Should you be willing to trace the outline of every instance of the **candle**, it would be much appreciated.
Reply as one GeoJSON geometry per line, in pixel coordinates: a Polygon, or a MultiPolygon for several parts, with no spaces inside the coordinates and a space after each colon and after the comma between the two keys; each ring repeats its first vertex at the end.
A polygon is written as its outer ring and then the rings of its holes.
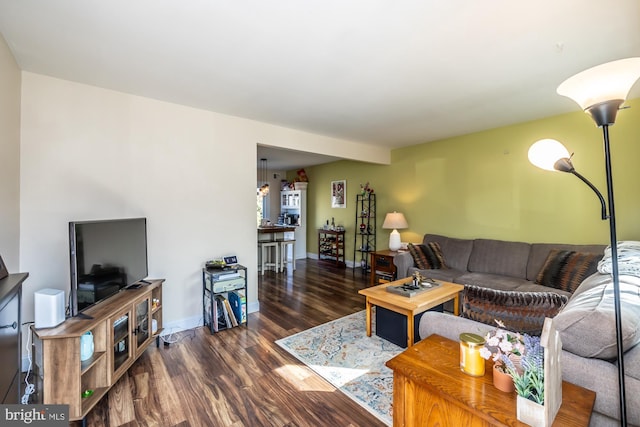
{"type": "Polygon", "coordinates": [[[471,376],[483,376],[485,373],[485,361],[480,354],[480,349],[484,346],[485,342],[484,338],[476,334],[468,333],[462,333],[460,336],[460,367],[462,371],[471,376]]]}

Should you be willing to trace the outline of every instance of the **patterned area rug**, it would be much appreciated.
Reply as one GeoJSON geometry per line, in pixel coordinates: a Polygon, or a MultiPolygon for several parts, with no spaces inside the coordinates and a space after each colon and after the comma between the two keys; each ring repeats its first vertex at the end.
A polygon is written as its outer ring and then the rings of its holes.
{"type": "Polygon", "coordinates": [[[370,338],[366,336],[366,318],[365,311],[361,311],[276,341],[277,344],[290,353],[330,383],[388,425],[392,426],[392,405],[393,373],[384,363],[405,350],[373,334],[370,338]]]}

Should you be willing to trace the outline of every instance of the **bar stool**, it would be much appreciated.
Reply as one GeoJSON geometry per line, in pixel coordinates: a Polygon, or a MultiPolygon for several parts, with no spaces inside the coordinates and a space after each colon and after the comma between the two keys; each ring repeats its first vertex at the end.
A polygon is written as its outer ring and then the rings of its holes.
{"type": "Polygon", "coordinates": [[[279,243],[276,241],[265,241],[259,243],[261,250],[261,274],[264,275],[265,267],[274,267],[274,271],[278,272],[280,268],[279,256],[280,258],[279,249],[279,243]],[[271,257],[273,253],[274,257],[271,257]]]}
{"type": "Polygon", "coordinates": [[[278,241],[280,245],[280,271],[283,272],[286,265],[290,263],[292,266],[292,271],[295,270],[295,239],[279,239],[278,241]],[[291,246],[291,250],[292,256],[290,260],[288,257],[288,247],[291,246]]]}

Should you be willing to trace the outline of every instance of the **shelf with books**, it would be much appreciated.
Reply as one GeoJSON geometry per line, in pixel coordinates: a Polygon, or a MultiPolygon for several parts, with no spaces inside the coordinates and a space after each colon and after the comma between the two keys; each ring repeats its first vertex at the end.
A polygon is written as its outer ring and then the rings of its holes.
{"type": "Polygon", "coordinates": [[[213,269],[203,269],[202,281],[203,285],[203,323],[212,334],[230,328],[247,324],[247,268],[242,266],[227,270],[213,269]]]}

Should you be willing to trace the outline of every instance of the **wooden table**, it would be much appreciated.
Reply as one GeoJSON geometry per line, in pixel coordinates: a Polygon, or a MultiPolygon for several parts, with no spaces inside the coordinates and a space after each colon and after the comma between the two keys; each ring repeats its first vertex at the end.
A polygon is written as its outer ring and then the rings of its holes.
{"type": "Polygon", "coordinates": [[[358,291],[358,293],[366,296],[366,328],[367,336],[371,336],[372,328],[372,306],[379,306],[403,315],[407,316],[407,333],[408,347],[412,346],[414,342],[414,316],[452,299],[454,300],[454,315],[458,316],[459,298],[459,293],[464,289],[463,285],[440,281],[436,281],[442,285],[440,286],[412,297],[407,297],[386,291],[386,287],[395,286],[411,282],[414,278],[408,277],[399,280],[364,289],[358,291]]]}
{"type": "MultiPolygon", "coordinates": [[[[387,362],[386,365],[394,371],[393,397],[394,427],[430,426],[435,425],[444,426],[527,426],[516,419],[516,392],[506,393],[498,390],[493,386],[492,369],[492,361],[486,361],[486,374],[482,377],[473,377],[461,372],[459,365],[459,343],[437,335],[431,335],[387,362]]],[[[553,426],[588,426],[595,398],[594,392],[563,381],[562,388],[562,405],[554,421],[553,426]]]]}
{"type": "Polygon", "coordinates": [[[396,280],[396,268],[393,261],[395,256],[401,252],[396,251],[386,250],[378,250],[380,251],[371,252],[371,267],[370,282],[371,286],[377,285],[379,284],[377,278],[379,272],[384,277],[388,277],[392,280],[385,280],[385,282],[396,280]]]}

